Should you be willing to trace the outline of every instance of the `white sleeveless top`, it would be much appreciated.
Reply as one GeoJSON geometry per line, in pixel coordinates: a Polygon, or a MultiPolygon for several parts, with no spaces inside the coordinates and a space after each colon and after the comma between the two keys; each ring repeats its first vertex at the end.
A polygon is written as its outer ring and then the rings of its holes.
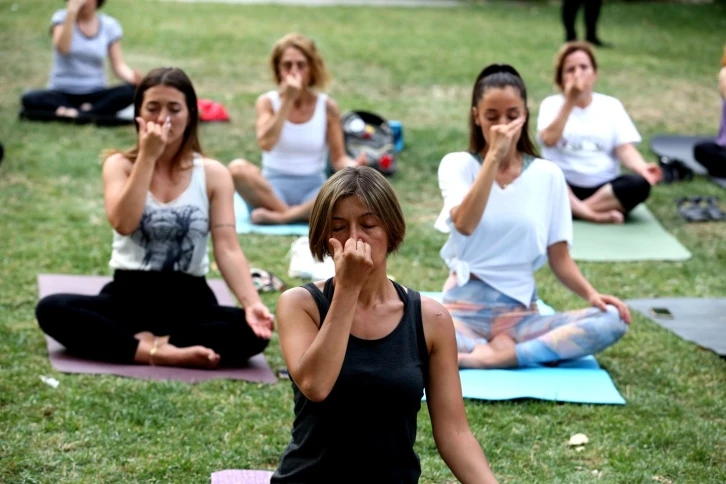
{"type": "Polygon", "coordinates": [[[159,202],[150,191],[147,193],[144,211],[138,226],[132,234],[126,236],[114,231],[111,260],[109,264],[111,268],[124,270],[179,271],[196,276],[204,276],[208,272],[209,262],[207,247],[209,236],[209,203],[203,158],[199,154],[195,154],[193,160],[193,169],[189,186],[179,197],[168,203],[159,202]]]}
{"type": "MultiPolygon", "coordinates": [[[[312,117],[307,122],[298,124],[285,120],[278,141],[271,151],[262,151],[262,167],[287,175],[306,175],[317,174],[324,171],[327,158],[327,114],[326,107],[327,95],[320,93],[317,97],[316,107],[312,117]]],[[[281,99],[278,91],[270,91],[266,93],[270,100],[274,112],[278,112],[281,105],[281,99]]]]}

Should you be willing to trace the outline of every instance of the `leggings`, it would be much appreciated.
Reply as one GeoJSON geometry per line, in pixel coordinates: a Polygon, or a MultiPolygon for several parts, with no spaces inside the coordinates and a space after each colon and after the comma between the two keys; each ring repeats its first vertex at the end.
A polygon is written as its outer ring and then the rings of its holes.
{"type": "Polygon", "coordinates": [[[718,178],[726,178],[726,147],[723,147],[714,142],[702,142],[694,146],[694,156],[697,161],[706,168],[710,176],[718,178]]]}
{"type": "Polygon", "coordinates": [[[525,366],[574,359],[597,353],[617,342],[627,332],[627,325],[620,317],[616,307],[608,306],[606,312],[595,307],[543,316],[538,313],[535,301],[528,307],[498,291],[481,280],[472,279],[462,286],[457,286],[450,278],[443,292],[444,305],[450,312],[455,322],[458,353],[470,353],[477,344],[485,344],[495,336],[505,333],[517,342],[515,348],[518,365],[525,366]]]}
{"type": "Polygon", "coordinates": [[[54,294],[41,299],[36,308],[36,316],[43,331],[63,345],[70,352],[85,358],[124,364],[132,364],[139,342],[133,335],[144,330],[159,336],[169,336],[169,343],[178,347],[200,345],[211,349],[220,355],[220,366],[242,366],[250,357],[263,351],[269,341],[258,337],[246,323],[244,310],[236,307],[220,306],[204,278],[178,272],[126,271],[116,270],[113,281],[102,288],[100,294],[91,296],[72,294],[54,294]]]}
{"type": "Polygon", "coordinates": [[[607,183],[592,187],[581,187],[570,184],[568,184],[573,193],[578,199],[583,200],[587,199],[595,193],[602,187],[608,184],[612,185],[613,193],[623,207],[626,214],[649,197],[651,188],[650,184],[643,176],[634,174],[621,175],[607,183]]]}
{"type": "Polygon", "coordinates": [[[93,107],[88,111],[84,111],[85,114],[93,116],[113,116],[119,111],[134,103],[135,86],[128,84],[84,94],[73,94],[52,90],[36,90],[28,92],[22,96],[22,104],[24,109],[30,113],[36,113],[46,112],[54,114],[59,107],[75,108],[80,111],[80,106],[85,103],[89,103],[93,107]]]}
{"type": "Polygon", "coordinates": [[[597,41],[597,22],[599,17],[602,4],[602,0],[563,0],[562,9],[562,19],[566,32],[566,41],[572,41],[577,39],[575,24],[577,13],[583,3],[585,7],[584,9],[586,32],[586,39],[590,41],[597,41]]]}

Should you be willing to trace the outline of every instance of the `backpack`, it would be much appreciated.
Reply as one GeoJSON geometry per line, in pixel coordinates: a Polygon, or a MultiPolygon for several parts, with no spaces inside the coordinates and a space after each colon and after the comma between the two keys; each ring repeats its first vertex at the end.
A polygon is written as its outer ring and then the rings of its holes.
{"type": "Polygon", "coordinates": [[[366,153],[369,166],[388,176],[395,174],[397,166],[396,153],[396,142],[393,130],[387,120],[376,114],[364,111],[352,111],[345,114],[341,120],[344,137],[345,150],[349,157],[355,159],[362,150],[366,153]]]}

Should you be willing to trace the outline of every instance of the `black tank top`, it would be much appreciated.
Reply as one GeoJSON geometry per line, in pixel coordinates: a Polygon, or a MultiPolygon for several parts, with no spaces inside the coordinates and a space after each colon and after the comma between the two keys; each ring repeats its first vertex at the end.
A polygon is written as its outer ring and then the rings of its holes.
{"type": "MultiPolygon", "coordinates": [[[[419,458],[413,449],[416,436],[417,417],[428,376],[428,353],[423,330],[420,294],[391,281],[404,305],[404,314],[398,325],[385,337],[375,340],[366,340],[350,335],[346,353],[340,374],[328,398],[321,402],[312,402],[305,397],[292,380],[295,419],[293,424],[291,441],[285,450],[278,468],[272,477],[271,484],[292,483],[298,484],[327,483],[417,483],[421,473],[419,458]]],[[[319,309],[321,326],[327,315],[333,296],[334,286],[329,278],[322,293],[314,283],[303,285],[312,295],[319,309]]]]}

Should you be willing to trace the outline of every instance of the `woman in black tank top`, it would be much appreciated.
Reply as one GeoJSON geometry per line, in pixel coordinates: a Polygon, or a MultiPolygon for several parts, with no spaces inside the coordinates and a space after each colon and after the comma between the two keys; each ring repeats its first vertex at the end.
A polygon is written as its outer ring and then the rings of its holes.
{"type": "Polygon", "coordinates": [[[438,303],[388,279],[386,269],[387,255],[397,249],[405,235],[405,222],[396,194],[383,176],[370,167],[344,168],[324,184],[311,211],[310,250],[320,261],[328,254],[335,260],[336,277],[286,291],[278,300],[277,313],[281,349],[290,373],[295,403],[292,437],[270,482],[295,484],[335,482],[417,483],[421,472],[419,459],[413,449],[416,436],[416,419],[425,389],[438,451],[457,478],[464,483],[496,483],[481,447],[469,429],[462,398],[453,325],[450,314],[438,303]]]}

